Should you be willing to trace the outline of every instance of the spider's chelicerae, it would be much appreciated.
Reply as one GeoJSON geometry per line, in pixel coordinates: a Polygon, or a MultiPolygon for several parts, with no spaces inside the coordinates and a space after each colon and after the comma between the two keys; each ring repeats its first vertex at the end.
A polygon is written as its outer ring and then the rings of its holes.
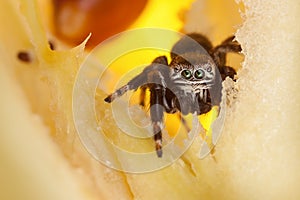
{"type": "MultiPolygon", "coordinates": [[[[150,90],[150,113],[153,129],[156,150],[158,158],[162,156],[162,138],[163,120],[164,112],[169,113],[177,113],[185,115],[192,113],[199,115],[209,112],[214,105],[220,106],[221,98],[222,82],[227,76],[233,79],[236,72],[232,67],[226,66],[226,54],[229,52],[237,53],[241,51],[240,45],[235,41],[233,36],[227,39],[217,46],[213,47],[210,41],[203,35],[196,33],[191,33],[181,38],[173,47],[171,51],[171,60],[170,64],[165,56],[158,57],[138,75],[131,80],[125,85],[118,89],[104,100],[109,103],[129,90],[134,90],[141,89],[141,99],[140,103],[143,107],[144,103],[146,90],[150,90]]],[[[181,116],[182,122],[185,121],[181,116]]]]}

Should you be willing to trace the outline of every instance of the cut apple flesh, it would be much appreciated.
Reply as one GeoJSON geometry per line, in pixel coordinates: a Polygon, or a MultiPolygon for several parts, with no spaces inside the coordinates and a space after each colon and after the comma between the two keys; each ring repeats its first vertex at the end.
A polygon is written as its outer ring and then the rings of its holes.
{"type": "MultiPolygon", "coordinates": [[[[1,54],[0,69],[0,88],[3,94],[0,100],[1,116],[1,136],[0,145],[1,165],[0,172],[2,189],[0,199],[213,199],[300,199],[299,184],[300,177],[299,168],[300,137],[299,114],[300,107],[299,88],[300,61],[299,54],[299,37],[300,32],[298,24],[300,7],[298,1],[242,1],[245,5],[245,20],[237,33],[237,38],[242,46],[245,57],[242,70],[238,72],[238,81],[234,83],[225,82],[228,86],[228,106],[225,116],[225,125],[214,155],[216,160],[209,156],[199,160],[198,152],[202,142],[196,139],[187,152],[179,159],[171,165],[155,172],[140,174],[129,174],[114,170],[96,161],[83,146],[79,139],[73,122],[72,103],[72,91],[77,72],[85,56],[84,47],[85,43],[71,50],[63,51],[51,51],[37,9],[37,5],[31,1],[3,1],[1,5],[0,19],[3,27],[0,32],[0,50],[1,54]],[[17,56],[20,51],[27,51],[32,58],[29,63],[18,60],[17,56]]],[[[197,16],[188,16],[186,30],[194,31],[198,21],[197,16]]],[[[118,133],[118,128],[111,122],[106,128],[118,133]]],[[[110,106],[106,105],[100,112],[109,112],[110,106]]],[[[192,9],[203,4],[199,1],[192,9]]],[[[224,39],[216,35],[214,40],[224,39]]],[[[105,97],[105,93],[99,94],[99,98],[105,97]]],[[[205,31],[210,32],[208,26],[205,31]]]]}

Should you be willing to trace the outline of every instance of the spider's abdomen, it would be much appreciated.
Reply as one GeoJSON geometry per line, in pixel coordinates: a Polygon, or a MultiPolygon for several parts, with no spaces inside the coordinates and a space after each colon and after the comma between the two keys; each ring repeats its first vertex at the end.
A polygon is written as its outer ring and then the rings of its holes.
{"type": "Polygon", "coordinates": [[[208,50],[209,52],[213,47],[211,43],[205,36],[195,33],[190,33],[192,34],[188,34],[180,39],[173,47],[171,51],[171,58],[173,59],[176,55],[180,55],[191,52],[202,54],[207,54],[208,50]]]}

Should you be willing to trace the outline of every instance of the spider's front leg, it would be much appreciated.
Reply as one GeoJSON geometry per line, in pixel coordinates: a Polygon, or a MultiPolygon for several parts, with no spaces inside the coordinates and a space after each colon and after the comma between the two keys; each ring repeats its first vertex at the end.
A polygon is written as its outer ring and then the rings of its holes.
{"type": "MultiPolygon", "coordinates": [[[[155,145],[156,150],[157,154],[158,157],[162,157],[162,138],[163,118],[164,113],[163,102],[163,89],[160,85],[156,84],[154,84],[150,89],[150,113],[153,129],[155,145]]],[[[156,78],[158,77],[153,77],[156,78]]]]}
{"type": "Polygon", "coordinates": [[[140,86],[143,92],[149,87],[150,93],[150,111],[151,119],[153,126],[154,139],[156,144],[156,151],[158,157],[162,157],[162,128],[164,108],[163,107],[163,101],[166,83],[165,82],[164,77],[168,77],[169,73],[169,69],[166,56],[161,56],[153,60],[152,64],[145,68],[142,73],[138,75],[131,80],[125,85],[116,90],[115,92],[107,96],[103,101],[110,103],[117,98],[121,96],[129,90],[137,90],[140,86]]]}
{"type": "Polygon", "coordinates": [[[144,85],[140,87],[140,91],[141,89],[140,94],[140,100],[139,105],[143,107],[144,109],[146,105],[145,103],[146,95],[147,85],[144,85]]]}
{"type": "Polygon", "coordinates": [[[167,59],[165,56],[161,56],[154,59],[154,60],[151,65],[150,65],[144,69],[142,73],[138,75],[131,80],[125,85],[121,87],[111,94],[107,96],[104,100],[105,102],[110,103],[116,99],[116,98],[120,97],[128,91],[131,90],[135,90],[141,87],[146,89],[148,84],[147,79],[148,74],[154,67],[155,69],[156,64],[160,64],[167,65],[167,59]]]}
{"type": "Polygon", "coordinates": [[[135,90],[142,85],[144,85],[147,76],[143,71],[142,73],[135,77],[131,80],[125,85],[121,87],[111,94],[107,96],[104,100],[105,102],[110,103],[116,99],[116,98],[120,97],[124,94],[129,90],[135,90]]]}
{"type": "Polygon", "coordinates": [[[165,78],[169,77],[169,68],[167,65],[167,61],[166,57],[159,57],[153,61],[152,67],[147,69],[148,73],[147,74],[147,80],[148,84],[143,88],[145,90],[146,87],[149,88],[150,92],[150,113],[153,129],[154,137],[156,152],[158,157],[162,157],[162,140],[163,118],[165,109],[164,106],[164,101],[167,84],[165,78]]]}

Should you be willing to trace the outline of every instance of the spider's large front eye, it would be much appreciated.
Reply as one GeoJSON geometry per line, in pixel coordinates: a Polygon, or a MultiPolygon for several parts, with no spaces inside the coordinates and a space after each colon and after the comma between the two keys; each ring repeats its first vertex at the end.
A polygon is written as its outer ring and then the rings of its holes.
{"type": "Polygon", "coordinates": [[[204,71],[200,69],[199,69],[197,70],[196,70],[194,74],[195,78],[200,79],[202,79],[204,76],[204,71]]]}
{"type": "Polygon", "coordinates": [[[183,70],[181,73],[182,76],[186,79],[190,79],[192,76],[192,74],[190,70],[183,70]]]}

